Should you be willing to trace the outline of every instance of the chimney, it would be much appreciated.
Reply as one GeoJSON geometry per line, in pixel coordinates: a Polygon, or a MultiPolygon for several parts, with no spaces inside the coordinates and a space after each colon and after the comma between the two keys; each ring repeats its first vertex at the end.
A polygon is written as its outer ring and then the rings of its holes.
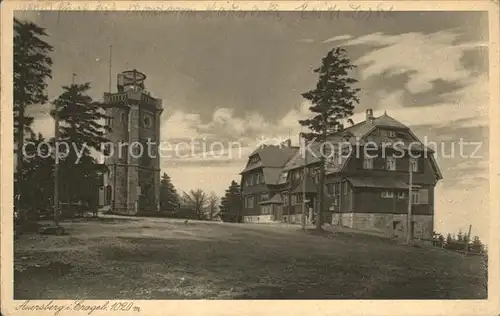
{"type": "Polygon", "coordinates": [[[371,123],[373,120],[373,111],[371,108],[366,110],[366,121],[367,123],[371,123]]]}

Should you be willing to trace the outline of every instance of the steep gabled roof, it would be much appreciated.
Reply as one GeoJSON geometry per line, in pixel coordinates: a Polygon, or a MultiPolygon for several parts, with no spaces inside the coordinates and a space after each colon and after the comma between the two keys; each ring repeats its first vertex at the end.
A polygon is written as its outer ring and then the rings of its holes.
{"type": "MultiPolygon", "coordinates": [[[[305,192],[308,193],[318,193],[317,185],[313,180],[312,178],[308,176],[305,180],[305,192]]],[[[292,192],[293,193],[302,193],[304,189],[304,180],[302,180],[299,185],[298,184],[292,192]]]]}
{"type": "Polygon", "coordinates": [[[386,114],[385,112],[382,116],[373,118],[372,121],[363,121],[347,128],[342,132],[348,132],[357,138],[362,138],[367,135],[377,127],[386,127],[392,128],[403,129],[408,130],[409,128],[405,125],[386,114]]]}
{"type": "Polygon", "coordinates": [[[271,146],[265,146],[261,148],[256,152],[259,156],[261,160],[264,167],[283,167],[288,160],[298,151],[298,147],[291,147],[275,146],[269,145],[271,146]]]}
{"type": "Polygon", "coordinates": [[[282,168],[263,168],[264,180],[266,184],[278,184],[282,168]]]}
{"type": "MultiPolygon", "coordinates": [[[[313,143],[305,148],[305,150],[299,150],[287,163],[284,167],[284,171],[289,171],[294,169],[301,168],[304,164],[311,165],[319,163],[322,152],[321,143],[313,143]]],[[[327,171],[333,172],[336,170],[342,169],[347,159],[344,155],[337,156],[330,156],[331,159],[327,159],[327,171]]],[[[328,138],[328,142],[335,148],[333,152],[338,152],[343,140],[340,135],[333,135],[328,138]]],[[[327,150],[326,145],[322,150],[327,150]]]]}
{"type": "Polygon", "coordinates": [[[252,157],[258,155],[260,160],[258,163],[252,164],[247,166],[240,174],[258,168],[263,168],[264,175],[266,184],[277,184],[279,180],[280,174],[283,167],[289,160],[298,150],[298,147],[286,146],[270,145],[266,145],[258,148],[248,157],[252,157]]]}

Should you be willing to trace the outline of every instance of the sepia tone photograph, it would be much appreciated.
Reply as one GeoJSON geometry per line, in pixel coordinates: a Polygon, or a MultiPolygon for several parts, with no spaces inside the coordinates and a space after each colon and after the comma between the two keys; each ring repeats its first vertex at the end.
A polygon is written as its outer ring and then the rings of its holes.
{"type": "MultiPolygon", "coordinates": [[[[488,300],[488,256],[490,244],[490,105],[489,18],[487,11],[398,11],[387,5],[361,10],[308,11],[306,3],[302,10],[278,11],[201,11],[126,11],[14,10],[12,25],[13,142],[12,146],[13,298],[20,301],[17,312],[37,310],[36,300],[79,300],[330,300],[363,299],[488,300]]],[[[116,311],[140,311],[131,303],[106,308],[116,311]]],[[[75,301],[73,311],[86,311],[85,301],[75,301]]]]}

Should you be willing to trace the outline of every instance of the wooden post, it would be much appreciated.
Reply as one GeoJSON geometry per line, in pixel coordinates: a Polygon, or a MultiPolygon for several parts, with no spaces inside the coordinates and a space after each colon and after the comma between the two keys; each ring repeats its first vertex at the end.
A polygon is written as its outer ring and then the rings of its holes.
{"type": "Polygon", "coordinates": [[[471,230],[471,225],[469,225],[468,233],[466,238],[465,239],[465,249],[464,256],[466,256],[468,252],[469,245],[471,230]]]}
{"type": "Polygon", "coordinates": [[[57,150],[58,149],[59,131],[59,117],[58,108],[55,104],[55,110],[54,114],[55,122],[55,132],[54,130],[55,138],[55,144],[56,152],[54,164],[54,191],[53,212],[53,216],[55,221],[59,220],[58,219],[59,211],[59,154],[57,150]]]}
{"type": "Polygon", "coordinates": [[[306,215],[305,217],[306,211],[306,188],[307,168],[307,155],[306,148],[307,142],[306,144],[306,139],[301,134],[301,139],[303,139],[304,149],[304,153],[303,151],[304,156],[304,160],[303,181],[303,186],[302,188],[303,192],[302,213],[302,229],[305,230],[306,228],[306,215]]]}
{"type": "Polygon", "coordinates": [[[411,244],[412,234],[412,184],[413,178],[412,180],[413,175],[411,160],[411,153],[409,150],[409,187],[408,194],[409,192],[408,203],[407,226],[407,241],[406,239],[407,244],[411,244]]]}

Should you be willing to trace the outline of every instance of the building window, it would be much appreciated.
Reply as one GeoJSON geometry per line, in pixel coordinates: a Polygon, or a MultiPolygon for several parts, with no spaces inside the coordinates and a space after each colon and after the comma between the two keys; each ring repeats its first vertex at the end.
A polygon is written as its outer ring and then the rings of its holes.
{"type": "Polygon", "coordinates": [[[263,206],[262,213],[264,215],[271,215],[272,213],[272,205],[265,205],[267,206],[263,206]]]}
{"type": "Polygon", "coordinates": [[[253,155],[255,156],[250,157],[250,161],[249,162],[250,164],[254,164],[258,162],[259,162],[259,158],[258,155],[253,155]]]}
{"type": "Polygon", "coordinates": [[[126,144],[121,144],[120,152],[120,156],[119,158],[125,161],[128,161],[128,156],[129,152],[128,145],[126,144]]]}
{"type": "Polygon", "coordinates": [[[374,159],[372,158],[364,158],[363,164],[363,168],[366,169],[373,169],[373,163],[374,159]]]}
{"type": "Polygon", "coordinates": [[[335,183],[330,183],[328,184],[327,185],[327,194],[330,196],[334,196],[335,194],[335,183]]]}
{"type": "Polygon", "coordinates": [[[150,127],[151,125],[151,119],[149,117],[145,117],[143,121],[144,121],[144,126],[146,127],[150,127]]]}
{"type": "Polygon", "coordinates": [[[396,158],[394,157],[387,157],[386,160],[386,169],[388,170],[395,171],[396,169],[396,158]]]}
{"type": "Polygon", "coordinates": [[[313,180],[315,184],[318,184],[320,180],[320,175],[318,174],[314,174],[313,176],[313,180]]]}
{"type": "Polygon", "coordinates": [[[122,123],[126,123],[126,114],[122,112],[120,116],[121,120],[122,123]]]}
{"type": "Polygon", "coordinates": [[[388,136],[392,138],[395,138],[397,135],[398,134],[394,131],[388,131],[388,136]]]}
{"type": "Polygon", "coordinates": [[[344,182],[344,193],[343,191],[344,195],[347,195],[348,191],[348,183],[346,182],[344,182]]]}
{"type": "Polygon", "coordinates": [[[419,190],[413,190],[412,193],[412,204],[429,204],[428,189],[421,189],[419,190]]]}
{"type": "Polygon", "coordinates": [[[267,201],[269,198],[269,194],[267,193],[262,193],[261,197],[261,201],[267,201]]]}
{"type": "Polygon", "coordinates": [[[296,170],[295,172],[294,170],[294,176],[295,180],[296,180],[300,179],[301,175],[301,173],[296,170]]]}
{"type": "Polygon", "coordinates": [[[413,190],[412,193],[412,204],[420,204],[420,195],[418,190],[413,190]]]}
{"type": "Polygon", "coordinates": [[[383,191],[381,195],[383,199],[384,198],[393,198],[394,196],[394,192],[390,191],[383,191]]]}
{"type": "Polygon", "coordinates": [[[289,195],[285,193],[283,198],[283,202],[284,206],[288,206],[289,204],[289,195]]]}
{"type": "Polygon", "coordinates": [[[297,204],[297,196],[295,195],[291,195],[291,205],[293,205],[297,204]]]}
{"type": "Polygon", "coordinates": [[[297,199],[296,197],[297,204],[299,204],[303,203],[303,194],[297,194],[297,199]]]}
{"type": "Polygon", "coordinates": [[[415,158],[410,158],[410,165],[412,172],[418,172],[418,160],[415,158]]]}
{"type": "Polygon", "coordinates": [[[254,197],[252,196],[247,196],[245,199],[245,208],[253,208],[254,206],[254,197]]]}
{"type": "Polygon", "coordinates": [[[108,128],[112,127],[112,125],[113,119],[111,117],[107,117],[105,121],[106,128],[107,126],[108,128]]]}
{"type": "Polygon", "coordinates": [[[406,193],[404,192],[398,192],[398,199],[405,199],[406,197],[406,193]]]}

